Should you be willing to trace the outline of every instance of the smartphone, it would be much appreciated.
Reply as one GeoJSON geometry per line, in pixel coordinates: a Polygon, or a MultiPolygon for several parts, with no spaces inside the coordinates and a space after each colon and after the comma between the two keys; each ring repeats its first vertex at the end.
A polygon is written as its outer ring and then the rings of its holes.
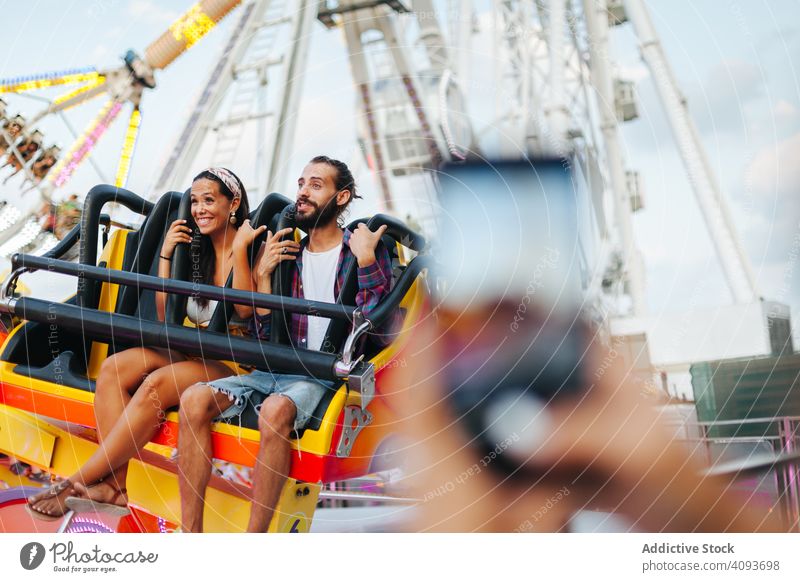
{"type": "Polygon", "coordinates": [[[581,232],[583,195],[568,160],[546,159],[444,165],[439,175],[440,208],[435,300],[444,348],[441,369],[448,405],[488,466],[515,475],[549,431],[547,407],[555,399],[576,397],[588,386],[584,375],[589,329],[582,316],[587,251],[581,232]]]}

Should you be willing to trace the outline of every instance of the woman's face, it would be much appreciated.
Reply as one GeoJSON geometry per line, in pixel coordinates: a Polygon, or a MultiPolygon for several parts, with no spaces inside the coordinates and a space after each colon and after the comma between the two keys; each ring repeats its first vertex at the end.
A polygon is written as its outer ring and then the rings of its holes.
{"type": "Polygon", "coordinates": [[[238,207],[238,200],[231,200],[221,193],[218,182],[202,178],[193,182],[191,189],[191,214],[201,234],[210,236],[230,226],[229,221],[230,213],[235,212],[238,207]]]}

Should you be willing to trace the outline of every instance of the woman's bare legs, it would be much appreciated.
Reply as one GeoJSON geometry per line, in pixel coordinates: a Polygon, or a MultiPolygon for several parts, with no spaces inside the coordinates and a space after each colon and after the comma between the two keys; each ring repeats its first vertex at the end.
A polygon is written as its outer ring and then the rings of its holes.
{"type": "MultiPolygon", "coordinates": [[[[109,356],[103,363],[97,378],[94,403],[94,409],[99,442],[103,442],[123,413],[132,396],[150,373],[186,358],[180,354],[166,350],[145,348],[132,348],[109,356]]],[[[53,504],[42,501],[50,495],[46,491],[30,497],[29,502],[35,510],[53,509],[53,504]]],[[[112,471],[109,477],[109,482],[115,485],[119,483],[117,489],[124,488],[127,469],[126,463],[116,471],[112,471]]],[[[72,489],[68,488],[53,502],[55,503],[72,493],[72,489]]]]}
{"type": "MultiPolygon", "coordinates": [[[[231,369],[216,361],[208,362],[189,360],[169,365],[152,372],[141,385],[124,408],[122,415],[109,431],[100,446],[90,458],[69,480],[79,491],[96,501],[105,502],[118,502],[118,491],[124,488],[124,482],[119,482],[119,473],[115,483],[106,482],[89,490],[84,487],[95,483],[110,473],[124,466],[153,438],[164,419],[164,411],[179,403],[181,393],[196,382],[206,382],[231,375],[231,369]]],[[[64,511],[63,502],[70,493],[65,491],[56,496],[33,501],[31,505],[36,511],[57,516],[64,511]]]]}
{"type": "MultiPolygon", "coordinates": [[[[185,360],[182,354],[166,350],[145,348],[132,348],[111,356],[103,362],[97,379],[94,406],[99,441],[103,443],[121,416],[135,391],[142,385],[148,375],[157,370],[185,360]]],[[[125,488],[128,464],[124,464],[111,472],[105,480],[118,490],[125,488]]]]}

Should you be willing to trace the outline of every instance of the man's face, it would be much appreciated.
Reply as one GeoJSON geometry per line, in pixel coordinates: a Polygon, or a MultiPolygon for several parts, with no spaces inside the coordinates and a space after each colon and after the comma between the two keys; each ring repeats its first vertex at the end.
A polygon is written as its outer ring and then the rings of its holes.
{"type": "Polygon", "coordinates": [[[298,189],[296,207],[296,223],[299,228],[305,231],[315,228],[326,226],[338,216],[337,198],[343,198],[346,202],[346,196],[339,196],[335,186],[336,168],[324,163],[313,163],[307,165],[298,181],[298,189]]]}

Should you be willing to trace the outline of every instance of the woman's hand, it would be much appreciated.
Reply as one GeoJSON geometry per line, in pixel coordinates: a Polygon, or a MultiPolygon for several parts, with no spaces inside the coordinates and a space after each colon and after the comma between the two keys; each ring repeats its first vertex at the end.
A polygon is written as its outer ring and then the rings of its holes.
{"type": "Polygon", "coordinates": [[[177,244],[182,243],[191,243],[192,239],[192,229],[185,225],[187,221],[183,219],[178,219],[172,223],[166,235],[160,252],[161,256],[167,259],[171,259],[177,244]]]}
{"type": "Polygon", "coordinates": [[[300,244],[293,240],[281,241],[280,239],[294,230],[291,226],[276,232],[274,235],[268,230],[264,249],[256,268],[256,275],[258,279],[262,279],[271,276],[278,264],[285,260],[294,260],[300,248],[300,244]]]}
{"type": "Polygon", "coordinates": [[[241,253],[246,251],[247,249],[253,242],[267,227],[263,225],[256,229],[253,229],[249,220],[250,219],[244,221],[237,231],[232,244],[232,249],[234,253],[241,253]]]}

